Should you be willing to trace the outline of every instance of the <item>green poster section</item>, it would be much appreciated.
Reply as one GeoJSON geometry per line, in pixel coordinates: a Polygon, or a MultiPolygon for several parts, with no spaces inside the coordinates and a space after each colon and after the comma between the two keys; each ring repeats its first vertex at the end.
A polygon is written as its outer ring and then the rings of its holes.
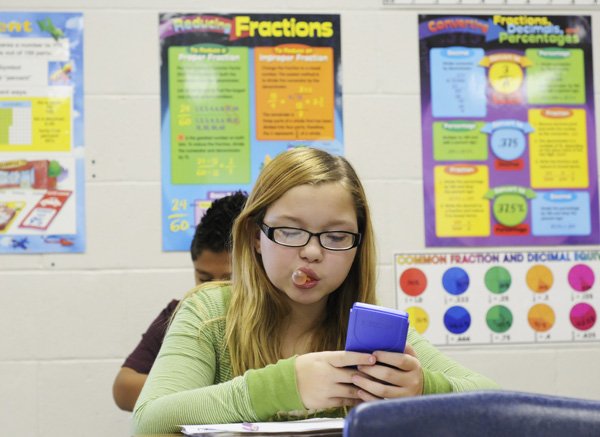
{"type": "Polygon", "coordinates": [[[8,144],[9,140],[9,129],[12,125],[13,121],[13,110],[10,108],[0,108],[0,144],[8,144]]]}
{"type": "Polygon", "coordinates": [[[525,50],[526,57],[532,64],[527,71],[527,90],[528,102],[532,104],[567,104],[578,105],[585,104],[585,85],[583,51],[579,49],[566,49],[550,48],[540,49],[536,48],[525,50]]]}
{"type": "Polygon", "coordinates": [[[461,161],[467,160],[476,161],[484,161],[488,159],[487,135],[482,131],[485,123],[481,122],[460,121],[433,122],[433,151],[435,161],[461,161]]]}
{"type": "Polygon", "coordinates": [[[169,47],[169,90],[171,114],[171,183],[176,184],[245,184],[250,182],[250,161],[249,94],[248,49],[244,47],[226,47],[214,45],[198,45],[182,47],[169,47]]]}

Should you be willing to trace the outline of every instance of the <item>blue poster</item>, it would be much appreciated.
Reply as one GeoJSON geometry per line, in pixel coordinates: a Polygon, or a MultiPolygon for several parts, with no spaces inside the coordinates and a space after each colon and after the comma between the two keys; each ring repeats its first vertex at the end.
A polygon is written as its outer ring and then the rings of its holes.
{"type": "Polygon", "coordinates": [[[83,60],[83,15],[78,13],[7,12],[0,15],[0,253],[20,254],[29,253],[72,253],[85,251],[84,191],[84,145],[83,122],[84,117],[83,60]]]}

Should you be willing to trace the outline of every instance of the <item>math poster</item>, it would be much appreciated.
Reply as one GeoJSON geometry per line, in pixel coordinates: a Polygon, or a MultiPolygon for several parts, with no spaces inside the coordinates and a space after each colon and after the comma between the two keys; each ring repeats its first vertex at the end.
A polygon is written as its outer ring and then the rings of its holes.
{"type": "Polygon", "coordinates": [[[501,252],[411,253],[395,254],[396,294],[398,308],[408,312],[411,325],[436,345],[464,345],[531,344],[589,342],[600,340],[600,328],[597,315],[600,310],[600,250],[559,250],[554,251],[501,252]]]}
{"type": "Polygon", "coordinates": [[[586,16],[506,15],[419,15],[425,235],[427,246],[490,246],[579,245],[599,243],[598,184],[592,53],[591,17],[586,16]]]}
{"type": "Polygon", "coordinates": [[[84,208],[83,61],[83,15],[75,13],[0,12],[0,253],[21,254],[30,253],[81,252],[85,250],[84,208]]]}
{"type": "Polygon", "coordinates": [[[212,201],[238,190],[250,192],[262,167],[278,154],[291,148],[305,146],[316,147],[338,155],[343,154],[340,27],[339,15],[237,14],[180,13],[160,15],[161,97],[162,226],[163,251],[188,251],[197,224],[212,201]]]}

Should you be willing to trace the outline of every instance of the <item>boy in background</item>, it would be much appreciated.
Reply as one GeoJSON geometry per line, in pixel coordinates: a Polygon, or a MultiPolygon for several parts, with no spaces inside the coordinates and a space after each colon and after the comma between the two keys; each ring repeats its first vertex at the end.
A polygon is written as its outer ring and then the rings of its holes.
{"type": "MultiPolygon", "coordinates": [[[[197,226],[190,250],[194,268],[195,284],[199,285],[205,282],[220,280],[229,280],[231,276],[231,246],[230,242],[232,225],[242,209],[248,196],[244,192],[239,191],[231,195],[215,200],[197,226]]],[[[137,346],[124,362],[115,379],[113,386],[113,397],[118,407],[126,411],[132,411],[150,370],[158,354],[170,320],[180,300],[173,299],[151,324],[137,346]]]]}

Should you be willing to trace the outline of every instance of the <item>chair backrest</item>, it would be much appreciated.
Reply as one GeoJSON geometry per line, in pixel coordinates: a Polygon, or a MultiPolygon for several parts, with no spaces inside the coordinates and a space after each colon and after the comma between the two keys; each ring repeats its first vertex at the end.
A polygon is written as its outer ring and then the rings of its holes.
{"type": "Polygon", "coordinates": [[[390,436],[409,437],[414,436],[455,437],[484,437],[527,436],[560,437],[600,436],[600,401],[553,396],[533,393],[494,390],[434,395],[376,401],[362,404],[351,410],[345,421],[343,437],[361,437],[368,436],[385,437],[390,436]]]}

